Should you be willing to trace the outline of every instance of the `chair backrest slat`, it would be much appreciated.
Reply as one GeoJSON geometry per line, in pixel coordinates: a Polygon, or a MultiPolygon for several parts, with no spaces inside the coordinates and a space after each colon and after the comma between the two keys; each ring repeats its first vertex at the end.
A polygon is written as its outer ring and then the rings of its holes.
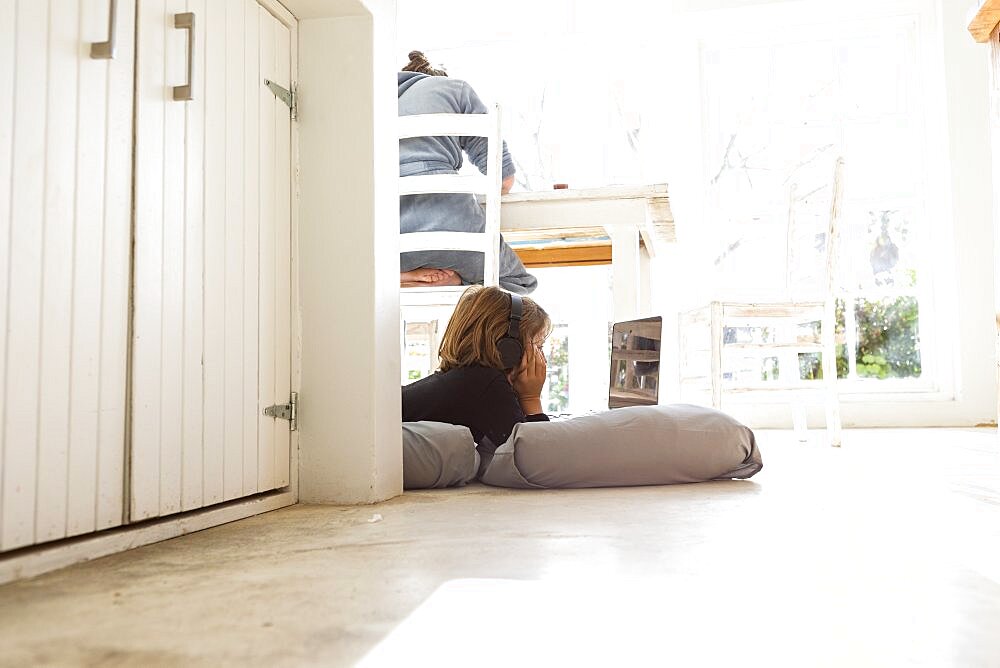
{"type": "Polygon", "coordinates": [[[786,232],[785,275],[785,292],[788,299],[795,301],[834,294],[838,287],[837,265],[839,260],[844,172],[844,157],[836,157],[829,181],[824,180],[823,186],[801,196],[799,184],[793,182],[789,189],[789,203],[786,232]],[[814,208],[802,212],[801,207],[817,192],[830,192],[828,216],[823,221],[823,213],[814,208]],[[819,260],[818,254],[810,255],[807,251],[812,238],[818,238],[821,233],[825,236],[823,259],[819,260]]]}
{"type": "MultiPolygon", "coordinates": [[[[485,196],[485,228],[483,232],[459,232],[439,231],[411,233],[400,235],[400,252],[439,250],[463,250],[481,252],[484,256],[484,285],[499,285],[500,211],[500,196],[502,177],[502,150],[499,107],[494,107],[488,114],[430,114],[399,116],[399,139],[430,136],[466,136],[487,138],[487,173],[483,175],[436,174],[399,177],[399,195],[438,193],[465,193],[485,196]]],[[[402,288],[401,302],[406,305],[408,291],[420,290],[422,295],[418,301],[426,302],[426,288],[402,288]]],[[[443,291],[454,295],[455,289],[443,291]]]]}
{"type": "Polygon", "coordinates": [[[841,229],[842,202],[844,185],[843,181],[844,163],[843,157],[838,157],[835,162],[829,220],[827,232],[826,253],[826,287],[829,295],[833,295],[838,286],[837,266],[839,252],[841,229]]]}
{"type": "Polygon", "coordinates": [[[494,133],[493,114],[461,114],[437,113],[400,116],[398,125],[399,139],[418,137],[441,136],[456,136],[489,137],[494,133]]]}
{"type": "Polygon", "coordinates": [[[399,195],[438,193],[464,193],[482,195],[488,195],[492,184],[489,177],[477,174],[464,175],[446,174],[432,174],[401,177],[399,181],[399,195]]]}
{"type": "Polygon", "coordinates": [[[485,252],[485,235],[478,233],[435,231],[433,232],[418,232],[405,234],[400,236],[400,252],[410,252],[432,250],[448,250],[485,252]]]}

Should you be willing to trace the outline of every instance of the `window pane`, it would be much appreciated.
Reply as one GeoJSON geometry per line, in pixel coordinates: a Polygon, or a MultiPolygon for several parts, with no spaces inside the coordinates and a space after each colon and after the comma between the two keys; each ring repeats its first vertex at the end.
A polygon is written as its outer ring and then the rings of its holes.
{"type": "Polygon", "coordinates": [[[568,326],[565,322],[554,325],[552,333],[543,348],[547,362],[547,378],[543,393],[543,403],[546,413],[553,414],[567,413],[569,409],[569,349],[568,326]]]}
{"type": "Polygon", "coordinates": [[[903,290],[910,292],[917,286],[918,268],[920,261],[915,208],[901,205],[893,207],[890,199],[877,202],[856,204],[844,215],[844,231],[842,235],[842,258],[841,267],[844,287],[870,294],[903,290]]]}
{"type": "Polygon", "coordinates": [[[544,346],[547,363],[547,380],[542,392],[542,402],[547,412],[557,413],[566,412],[579,413],[607,408],[610,370],[610,326],[612,321],[610,265],[529,269],[538,279],[540,286],[529,296],[549,314],[554,330],[544,346]]]}
{"type": "Polygon", "coordinates": [[[857,363],[859,376],[865,378],[915,378],[921,376],[921,356],[919,336],[919,315],[918,302],[914,296],[875,300],[859,299],[855,310],[858,326],[857,363]]]}

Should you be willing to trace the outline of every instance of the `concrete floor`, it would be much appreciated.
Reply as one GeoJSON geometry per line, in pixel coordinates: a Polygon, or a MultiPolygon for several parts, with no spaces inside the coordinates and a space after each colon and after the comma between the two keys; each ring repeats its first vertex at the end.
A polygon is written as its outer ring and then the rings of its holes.
{"type": "Polygon", "coordinates": [[[786,431],[759,434],[766,468],[755,479],[649,488],[515,492],[484,487],[415,493],[372,507],[297,506],[0,587],[0,665],[322,665],[326,666],[521,665],[1000,666],[1000,443],[995,429],[848,431],[842,450],[794,442],[786,431]]]}

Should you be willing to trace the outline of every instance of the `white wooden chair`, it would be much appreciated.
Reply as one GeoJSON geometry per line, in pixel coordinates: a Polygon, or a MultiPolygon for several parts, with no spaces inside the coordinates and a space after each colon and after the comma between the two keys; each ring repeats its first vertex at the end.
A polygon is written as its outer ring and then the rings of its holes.
{"type": "MultiPolygon", "coordinates": [[[[399,177],[399,196],[419,194],[468,193],[485,199],[485,230],[479,233],[444,231],[421,232],[400,234],[399,252],[439,250],[480,252],[484,255],[484,285],[499,286],[500,206],[502,175],[502,150],[499,107],[495,106],[488,114],[429,114],[401,116],[398,120],[399,139],[434,136],[460,136],[483,137],[488,139],[486,175],[438,174],[399,177]]],[[[440,287],[409,287],[400,289],[401,343],[405,360],[407,322],[436,322],[438,332],[442,332],[466,286],[444,286],[440,287]]],[[[404,378],[404,383],[413,378],[404,378]]]]}
{"type": "Polygon", "coordinates": [[[786,290],[783,300],[713,301],[707,306],[680,314],[680,378],[682,399],[689,400],[698,393],[709,393],[711,405],[722,410],[724,392],[780,391],[788,393],[792,405],[794,426],[803,441],[805,422],[803,403],[807,394],[821,392],[825,398],[827,432],[830,444],[838,447],[841,442],[841,423],[837,386],[835,326],[836,288],[836,268],[839,243],[844,161],[839,157],[834,161],[833,176],[829,185],[830,209],[825,238],[825,274],[815,294],[804,296],[796,283],[794,272],[797,241],[797,210],[805,199],[794,184],[790,187],[786,255],[786,290]],[[759,366],[754,380],[724,378],[724,363],[740,351],[757,354],[764,349],[773,351],[781,374],[775,379],[761,380],[759,366]],[[820,353],[822,361],[822,381],[800,379],[798,360],[802,353],[820,353]],[[731,334],[742,331],[768,334],[745,341],[726,339],[727,329],[731,334]],[[809,324],[821,322],[821,335],[809,331],[809,324]],[[790,367],[793,377],[788,379],[790,367]]]}

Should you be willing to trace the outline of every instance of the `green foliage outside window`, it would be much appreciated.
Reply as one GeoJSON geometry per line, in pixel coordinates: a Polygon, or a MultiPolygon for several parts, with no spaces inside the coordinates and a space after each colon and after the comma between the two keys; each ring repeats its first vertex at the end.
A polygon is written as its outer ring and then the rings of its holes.
{"type": "MultiPolygon", "coordinates": [[[[878,379],[919,377],[922,371],[919,335],[919,314],[918,303],[915,297],[907,296],[877,300],[859,299],[855,310],[857,325],[857,377],[878,379]]],[[[837,330],[837,378],[847,378],[849,365],[845,341],[844,301],[838,301],[836,310],[837,330]]],[[[799,355],[800,377],[804,380],[822,378],[821,356],[818,352],[799,355]]]]}
{"type": "Polygon", "coordinates": [[[546,413],[565,413],[568,409],[569,384],[568,371],[568,338],[565,331],[566,325],[556,325],[553,333],[546,343],[545,350],[547,362],[547,371],[548,391],[546,413]]]}
{"type": "MultiPolygon", "coordinates": [[[[857,367],[858,376],[864,378],[912,378],[921,376],[921,358],[918,327],[919,323],[918,301],[915,297],[906,296],[879,300],[859,300],[856,310],[858,334],[857,367]]],[[[847,377],[848,365],[846,351],[842,343],[838,347],[838,377],[847,377]]],[[[840,302],[837,309],[838,341],[842,341],[844,303],[840,302]]]]}

